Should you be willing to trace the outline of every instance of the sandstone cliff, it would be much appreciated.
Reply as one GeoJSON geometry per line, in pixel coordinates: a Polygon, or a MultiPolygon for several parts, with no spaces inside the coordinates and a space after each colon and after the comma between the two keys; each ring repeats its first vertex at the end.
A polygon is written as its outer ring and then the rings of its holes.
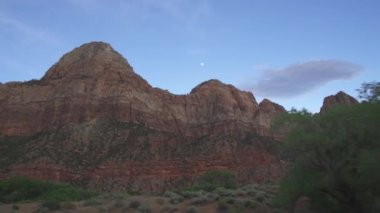
{"type": "Polygon", "coordinates": [[[249,181],[271,181],[280,177],[285,165],[273,152],[273,147],[277,143],[276,138],[269,129],[271,121],[279,114],[285,112],[284,108],[266,99],[258,104],[251,92],[245,92],[216,80],[207,81],[197,86],[187,95],[174,95],[160,89],[154,88],[136,73],[126,60],[108,44],[100,42],[92,42],[81,46],[66,54],[53,66],[47,72],[43,79],[20,83],[8,83],[0,85],[0,179],[12,175],[24,175],[37,178],[65,181],[103,190],[143,190],[156,191],[174,187],[183,187],[190,184],[199,174],[211,169],[227,169],[235,172],[240,182],[245,183],[249,181]]]}
{"type": "Polygon", "coordinates": [[[320,110],[321,113],[325,112],[327,110],[332,107],[339,105],[352,105],[360,103],[356,100],[356,99],[342,91],[341,91],[337,93],[337,94],[329,96],[325,98],[324,99],[323,104],[320,110]]]}

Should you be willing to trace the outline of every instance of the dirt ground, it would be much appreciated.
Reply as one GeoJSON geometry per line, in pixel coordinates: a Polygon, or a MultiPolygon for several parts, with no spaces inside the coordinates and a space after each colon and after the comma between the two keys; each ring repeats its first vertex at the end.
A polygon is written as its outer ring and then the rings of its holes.
{"type": "Polygon", "coordinates": [[[195,205],[190,203],[190,200],[186,199],[177,204],[171,204],[169,198],[149,196],[130,196],[123,198],[97,198],[89,201],[71,202],[61,202],[58,210],[51,210],[43,206],[42,202],[36,203],[27,203],[5,204],[0,204],[0,213],[32,213],[55,212],[61,212],[68,213],[72,212],[85,213],[91,213],[95,212],[104,213],[120,213],[124,212],[137,213],[142,212],[159,213],[174,212],[195,213],[234,212],[245,212],[271,213],[272,211],[267,208],[262,206],[252,209],[247,208],[238,210],[234,208],[232,204],[227,204],[229,205],[228,209],[219,209],[216,201],[209,202],[195,205]],[[149,207],[144,209],[142,206],[149,207]],[[131,204],[135,202],[135,206],[131,204]]]}

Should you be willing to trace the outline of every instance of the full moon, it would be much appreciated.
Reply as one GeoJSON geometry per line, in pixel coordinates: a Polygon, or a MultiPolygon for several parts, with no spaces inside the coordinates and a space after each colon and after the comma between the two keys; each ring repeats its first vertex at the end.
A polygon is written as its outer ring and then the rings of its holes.
{"type": "Polygon", "coordinates": [[[200,65],[201,66],[203,67],[205,65],[204,62],[201,62],[200,65]]]}

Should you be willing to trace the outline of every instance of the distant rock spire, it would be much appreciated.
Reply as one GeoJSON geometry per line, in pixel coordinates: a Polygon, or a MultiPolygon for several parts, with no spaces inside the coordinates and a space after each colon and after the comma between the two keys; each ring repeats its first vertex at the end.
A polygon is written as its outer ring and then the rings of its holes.
{"type": "Polygon", "coordinates": [[[100,42],[90,42],[83,45],[79,47],[64,55],[55,65],[50,68],[42,79],[45,80],[73,79],[78,78],[99,77],[105,75],[113,75],[117,76],[124,75],[128,73],[133,72],[133,68],[132,68],[124,57],[113,49],[108,43],[100,42]]]}
{"type": "Polygon", "coordinates": [[[341,91],[336,94],[324,98],[323,104],[320,110],[320,113],[324,113],[325,112],[330,108],[337,105],[351,105],[358,104],[358,102],[356,99],[342,91],[341,91]]]}

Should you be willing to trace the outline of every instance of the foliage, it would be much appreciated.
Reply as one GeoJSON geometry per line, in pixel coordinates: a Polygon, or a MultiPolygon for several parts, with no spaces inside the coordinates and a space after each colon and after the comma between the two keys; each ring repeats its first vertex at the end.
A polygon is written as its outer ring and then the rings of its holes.
{"type": "Polygon", "coordinates": [[[46,200],[48,201],[44,201],[41,205],[41,207],[48,208],[46,209],[53,210],[60,210],[61,208],[61,206],[59,202],[55,200],[46,200]]]}
{"type": "Polygon", "coordinates": [[[359,93],[359,98],[364,99],[365,101],[374,103],[375,102],[380,102],[380,82],[373,81],[371,82],[367,82],[363,83],[360,89],[356,89],[359,93]]]}
{"type": "Polygon", "coordinates": [[[151,208],[148,204],[144,203],[142,204],[138,207],[138,211],[141,213],[150,213],[151,212],[151,208]]]}
{"type": "Polygon", "coordinates": [[[15,210],[19,210],[20,208],[18,205],[14,204],[13,206],[12,204],[12,209],[15,210]]]}
{"type": "Polygon", "coordinates": [[[102,204],[100,200],[96,199],[88,199],[90,200],[86,200],[83,204],[85,206],[97,206],[102,204]]]}
{"type": "Polygon", "coordinates": [[[161,206],[165,204],[165,200],[161,198],[158,198],[155,200],[157,204],[161,206]]]}
{"type": "Polygon", "coordinates": [[[191,204],[198,205],[204,204],[209,202],[212,200],[209,197],[205,196],[199,196],[201,197],[197,197],[190,199],[189,203],[191,204]]]}
{"type": "Polygon", "coordinates": [[[9,179],[0,182],[0,202],[8,203],[21,201],[32,200],[44,200],[69,201],[76,201],[90,198],[98,194],[96,192],[76,188],[68,184],[51,182],[51,181],[34,180],[23,177],[13,177],[9,179]]]}
{"type": "Polygon", "coordinates": [[[140,201],[136,200],[134,200],[130,202],[129,207],[132,208],[136,209],[137,208],[141,205],[140,201]]]}
{"type": "Polygon", "coordinates": [[[309,196],[313,208],[327,212],[375,212],[379,211],[375,206],[375,202],[380,196],[380,186],[378,182],[380,178],[380,168],[378,164],[380,160],[380,105],[372,103],[363,103],[355,106],[343,106],[331,109],[322,114],[314,115],[305,111],[294,111],[284,116],[277,124],[291,126],[289,133],[284,143],[284,148],[288,154],[287,158],[293,162],[290,172],[280,183],[280,194],[277,199],[277,203],[286,206],[291,210],[296,200],[302,196],[309,196]]]}
{"type": "Polygon", "coordinates": [[[218,201],[218,208],[219,212],[226,212],[228,210],[229,206],[226,200],[222,199],[218,201]]]}
{"type": "Polygon", "coordinates": [[[210,171],[205,173],[201,176],[198,179],[196,183],[194,188],[199,190],[212,191],[219,187],[225,188],[228,189],[236,189],[237,185],[235,178],[235,176],[230,172],[228,171],[217,170],[213,171],[210,171]]]}
{"type": "Polygon", "coordinates": [[[186,213],[197,213],[201,211],[195,206],[190,206],[186,209],[186,213]]]}
{"type": "Polygon", "coordinates": [[[169,198],[170,200],[168,201],[172,204],[177,204],[183,201],[183,197],[181,195],[171,191],[166,191],[164,194],[164,196],[169,198]]]}
{"type": "Polygon", "coordinates": [[[181,194],[184,198],[189,199],[187,198],[192,198],[202,196],[206,193],[205,192],[201,190],[197,191],[185,190],[186,191],[182,191],[181,194]]]}
{"type": "Polygon", "coordinates": [[[69,210],[73,210],[77,207],[76,206],[73,202],[66,201],[68,202],[65,202],[61,203],[61,205],[62,209],[69,210]]]}

